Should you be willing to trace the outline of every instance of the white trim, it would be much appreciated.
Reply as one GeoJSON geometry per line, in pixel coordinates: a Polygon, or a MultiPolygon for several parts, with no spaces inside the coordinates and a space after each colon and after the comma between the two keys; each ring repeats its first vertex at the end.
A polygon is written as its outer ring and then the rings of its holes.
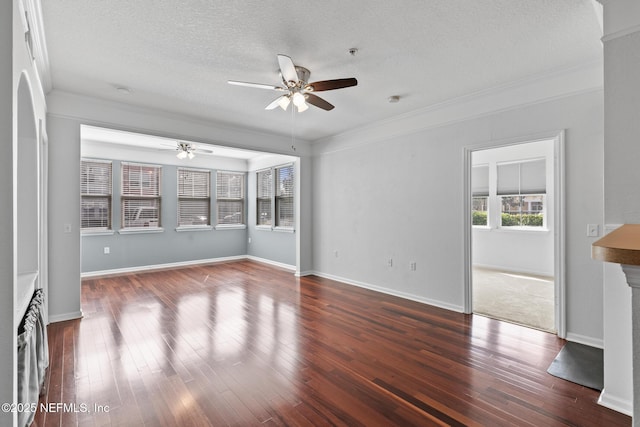
{"type": "Polygon", "coordinates": [[[281,268],[292,271],[296,271],[296,267],[293,265],[283,263],[267,259],[254,256],[250,255],[246,255],[246,259],[253,261],[262,263],[281,268]]]}
{"type": "Polygon", "coordinates": [[[554,143],[554,228],[555,232],[554,239],[554,271],[555,289],[556,293],[555,298],[555,309],[554,314],[556,326],[557,334],[560,338],[566,338],[567,334],[566,313],[567,308],[566,297],[566,195],[565,148],[565,132],[563,129],[557,136],[554,143]]]}
{"type": "Polygon", "coordinates": [[[297,277],[303,277],[308,276],[315,275],[314,271],[305,271],[301,272],[296,272],[295,275],[297,277]]]}
{"type": "Polygon", "coordinates": [[[277,232],[291,233],[295,233],[295,228],[291,227],[285,227],[275,226],[277,227],[273,227],[272,231],[277,232]]]}
{"type": "Polygon", "coordinates": [[[34,37],[32,38],[33,44],[33,50],[32,54],[35,58],[35,68],[39,75],[41,82],[40,87],[44,94],[48,93],[52,88],[52,80],[44,27],[41,4],[41,0],[24,0],[24,9],[29,12],[31,28],[34,37]]]}
{"type": "Polygon", "coordinates": [[[119,235],[120,234],[135,234],[156,233],[160,233],[164,232],[164,228],[158,227],[138,227],[132,228],[134,227],[130,228],[126,228],[118,230],[119,235]]]}
{"type": "Polygon", "coordinates": [[[456,305],[411,294],[367,283],[316,271],[312,272],[306,272],[305,275],[309,275],[312,274],[324,278],[340,282],[344,284],[350,285],[393,296],[445,309],[461,313],[463,312],[463,306],[456,305]]]}
{"type": "Polygon", "coordinates": [[[81,309],[79,311],[54,315],[49,314],[49,323],[54,323],[71,320],[79,319],[83,317],[83,313],[81,309]]]}
{"type": "Polygon", "coordinates": [[[472,264],[472,267],[483,268],[493,270],[497,270],[509,273],[522,274],[528,274],[538,276],[548,277],[553,281],[553,272],[546,272],[529,270],[525,269],[504,267],[505,266],[499,266],[474,263],[476,264],[472,264]]]}
{"type": "Polygon", "coordinates": [[[598,339],[591,337],[573,333],[570,332],[566,334],[566,340],[568,341],[577,343],[601,349],[604,349],[604,342],[602,339],[598,339]]]}
{"type": "Polygon", "coordinates": [[[245,229],[247,228],[246,224],[219,224],[215,226],[215,230],[234,230],[245,229]]]}
{"type": "Polygon", "coordinates": [[[122,268],[107,270],[96,271],[81,273],[81,278],[93,278],[102,276],[150,271],[163,269],[184,267],[191,266],[241,260],[248,259],[244,254],[240,256],[234,256],[197,260],[160,264],[142,266],[122,268]]]}
{"type": "Polygon", "coordinates": [[[81,235],[82,237],[87,236],[95,236],[114,235],[115,231],[111,229],[107,230],[97,230],[85,229],[81,229],[81,235]]]}
{"type": "Polygon", "coordinates": [[[597,402],[600,405],[632,417],[633,411],[633,402],[630,400],[611,395],[607,391],[605,387],[601,393],[599,398],[597,402]]]}
{"type": "Polygon", "coordinates": [[[198,226],[196,225],[188,226],[182,225],[184,226],[179,226],[175,228],[175,231],[178,232],[201,231],[209,231],[213,230],[213,226],[198,226]]]}
{"type": "Polygon", "coordinates": [[[569,97],[603,90],[603,63],[601,59],[576,66],[553,71],[459,97],[407,113],[347,131],[343,133],[313,141],[312,147],[314,155],[325,155],[375,143],[379,141],[494,115],[500,113],[569,97]]]}
{"type": "Polygon", "coordinates": [[[601,40],[603,43],[619,38],[633,34],[637,32],[640,32],[640,23],[639,25],[635,25],[615,32],[610,34],[608,34],[601,38],[601,40]]]}
{"type": "Polygon", "coordinates": [[[494,141],[463,147],[463,210],[461,219],[463,227],[464,242],[463,247],[463,277],[464,313],[473,313],[472,300],[472,281],[471,277],[472,265],[472,246],[471,203],[471,158],[474,151],[546,140],[554,140],[554,224],[555,229],[554,242],[555,324],[559,338],[566,338],[566,290],[565,267],[566,263],[565,244],[565,197],[564,144],[564,129],[520,138],[494,141]]]}

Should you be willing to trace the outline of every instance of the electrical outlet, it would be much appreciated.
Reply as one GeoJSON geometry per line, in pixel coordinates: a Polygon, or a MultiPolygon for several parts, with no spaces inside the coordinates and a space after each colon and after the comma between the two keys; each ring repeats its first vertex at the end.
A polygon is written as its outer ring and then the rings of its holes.
{"type": "Polygon", "coordinates": [[[110,247],[104,247],[103,250],[104,254],[110,254],[110,247]]]}
{"type": "Polygon", "coordinates": [[[251,244],[252,240],[252,239],[250,236],[248,239],[248,243],[251,244]]]}
{"type": "Polygon", "coordinates": [[[410,270],[412,271],[416,271],[416,266],[417,268],[416,262],[411,262],[410,265],[410,270]]]}
{"type": "Polygon", "coordinates": [[[64,224],[64,233],[71,233],[72,229],[72,225],[70,224],[64,224]]]}
{"type": "Polygon", "coordinates": [[[393,259],[391,258],[390,257],[387,261],[387,265],[388,267],[392,267],[393,265],[393,259]]]}
{"type": "Polygon", "coordinates": [[[587,236],[590,237],[598,237],[599,235],[599,225],[597,224],[588,224],[587,229],[587,236]]]}

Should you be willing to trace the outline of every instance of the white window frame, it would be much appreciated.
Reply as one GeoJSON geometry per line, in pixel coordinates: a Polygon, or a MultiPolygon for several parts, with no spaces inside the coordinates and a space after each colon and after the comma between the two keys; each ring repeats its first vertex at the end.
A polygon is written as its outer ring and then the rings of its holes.
{"type": "Polygon", "coordinates": [[[244,172],[218,170],[216,173],[216,223],[215,230],[234,229],[242,229],[246,228],[246,173],[244,172]],[[241,197],[229,197],[228,192],[225,197],[221,197],[220,192],[220,175],[229,175],[241,178],[242,181],[241,186],[241,197]],[[238,202],[241,207],[240,215],[241,217],[239,222],[235,223],[220,223],[221,207],[224,202],[238,202]]]}
{"type": "Polygon", "coordinates": [[[274,168],[275,176],[274,182],[276,187],[274,193],[274,202],[273,206],[274,212],[273,218],[274,224],[274,230],[279,231],[293,231],[295,228],[295,191],[296,187],[295,170],[293,162],[288,164],[281,165],[274,168]],[[279,208],[283,199],[290,199],[291,203],[291,225],[280,225],[281,216],[279,210],[279,208]],[[283,191],[283,186],[280,181],[279,171],[283,169],[290,169],[290,173],[292,180],[290,191],[290,195],[281,196],[280,192],[283,191]]]}
{"type": "Polygon", "coordinates": [[[260,230],[284,232],[295,232],[295,209],[296,187],[297,183],[294,163],[287,163],[256,171],[256,229],[260,230]],[[271,220],[271,225],[260,225],[258,221],[258,205],[259,201],[258,194],[258,174],[267,170],[271,170],[272,184],[270,196],[271,220]],[[291,225],[282,225],[279,223],[280,217],[278,209],[282,199],[291,199],[292,214],[291,225]],[[286,196],[279,195],[281,188],[279,175],[279,171],[286,168],[290,168],[290,173],[293,179],[292,185],[290,189],[290,195],[286,196]]]}
{"type": "Polygon", "coordinates": [[[270,230],[273,228],[274,220],[274,168],[268,168],[256,171],[256,227],[260,229],[266,229],[270,230]],[[260,208],[261,202],[269,202],[268,214],[269,213],[268,223],[264,222],[261,222],[260,218],[261,212],[260,208]],[[269,176],[269,183],[266,189],[267,195],[264,194],[264,186],[262,186],[260,176],[268,172],[269,176]]]}
{"type": "MultiPolygon", "coordinates": [[[[119,234],[163,232],[162,223],[162,165],[126,162],[122,162],[120,174],[121,178],[120,194],[121,200],[120,214],[121,220],[119,234]],[[126,226],[126,214],[125,209],[129,201],[138,201],[142,202],[151,201],[155,201],[155,206],[138,206],[139,210],[136,217],[142,213],[145,207],[157,210],[157,224],[153,225],[153,220],[147,225],[142,225],[126,226]],[[126,186],[131,187],[131,183],[136,183],[135,180],[125,180],[125,170],[128,168],[140,168],[141,174],[145,168],[148,171],[155,171],[156,178],[153,186],[157,190],[150,192],[153,194],[146,194],[144,183],[142,179],[137,183],[140,190],[139,192],[126,191],[126,186]]],[[[136,221],[144,222],[144,218],[136,218],[136,221]]]]}
{"type": "Polygon", "coordinates": [[[498,172],[500,165],[519,165],[519,174],[518,191],[512,194],[502,193],[501,195],[497,186],[496,191],[496,203],[498,207],[495,218],[497,222],[497,228],[504,231],[520,231],[543,232],[548,231],[547,222],[547,209],[546,186],[546,172],[543,178],[545,181],[545,193],[541,192],[521,193],[522,182],[520,182],[522,178],[521,165],[526,163],[544,161],[546,171],[546,157],[534,157],[536,158],[521,159],[504,162],[498,162],[495,164],[496,172],[496,185],[499,186],[498,181],[499,179],[498,172]],[[543,224],[540,226],[525,226],[521,225],[513,226],[506,226],[502,225],[502,214],[503,198],[508,197],[516,197],[536,196],[542,196],[543,208],[541,212],[543,219],[543,224]]]}
{"type": "Polygon", "coordinates": [[[176,216],[177,224],[176,231],[189,231],[212,230],[211,221],[211,215],[212,211],[211,204],[211,170],[181,167],[178,167],[176,172],[177,188],[176,216]],[[182,202],[193,202],[195,201],[204,201],[207,207],[206,216],[206,222],[203,224],[192,224],[182,223],[180,214],[181,210],[182,202]],[[205,191],[197,192],[193,182],[190,190],[190,194],[185,193],[181,194],[181,178],[183,173],[188,173],[194,176],[200,175],[206,183],[206,187],[205,191]]]}
{"type": "Polygon", "coordinates": [[[113,162],[108,160],[102,160],[83,158],[81,162],[81,231],[82,235],[88,235],[113,234],[113,215],[112,211],[113,205],[113,162]],[[84,215],[84,201],[103,199],[107,200],[107,226],[101,227],[83,227],[84,215]],[[107,172],[108,170],[107,180],[107,184],[93,186],[89,181],[89,174],[83,171],[90,163],[96,166],[100,165],[104,165],[107,172]],[[82,181],[86,174],[87,183],[82,181]]]}

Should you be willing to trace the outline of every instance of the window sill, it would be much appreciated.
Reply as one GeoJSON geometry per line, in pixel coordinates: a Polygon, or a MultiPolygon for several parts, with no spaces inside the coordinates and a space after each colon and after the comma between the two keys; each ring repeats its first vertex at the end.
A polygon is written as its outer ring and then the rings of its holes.
{"type": "Polygon", "coordinates": [[[256,228],[256,230],[265,231],[272,231],[272,226],[268,225],[257,225],[256,228]]]}
{"type": "Polygon", "coordinates": [[[115,234],[114,230],[81,230],[81,236],[98,236],[113,235],[115,234]]]}
{"type": "Polygon", "coordinates": [[[233,230],[246,229],[246,225],[244,224],[227,224],[229,225],[224,224],[222,225],[217,225],[215,226],[215,230],[233,230]]]}
{"type": "Polygon", "coordinates": [[[209,231],[213,230],[213,226],[180,226],[175,229],[176,233],[177,232],[200,231],[209,231]]]}
{"type": "Polygon", "coordinates": [[[296,230],[292,227],[275,227],[274,226],[273,231],[279,232],[290,233],[294,233],[295,231],[296,230]]]}
{"type": "Polygon", "coordinates": [[[551,231],[548,228],[544,227],[504,227],[500,226],[502,227],[497,227],[496,230],[504,232],[513,232],[534,233],[543,233],[551,231]]]}
{"type": "Polygon", "coordinates": [[[117,232],[120,234],[135,234],[156,233],[160,233],[164,232],[164,229],[160,227],[141,227],[139,228],[133,228],[121,229],[117,232]]]}

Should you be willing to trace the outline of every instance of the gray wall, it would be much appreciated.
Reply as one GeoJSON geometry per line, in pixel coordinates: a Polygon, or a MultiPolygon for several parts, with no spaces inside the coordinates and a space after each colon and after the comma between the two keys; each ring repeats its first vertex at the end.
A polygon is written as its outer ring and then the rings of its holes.
{"type": "MultiPolygon", "coordinates": [[[[121,186],[121,161],[113,159],[113,184],[112,209],[114,233],[109,235],[82,235],[82,273],[171,263],[237,256],[247,254],[247,229],[176,231],[177,223],[177,184],[176,177],[178,165],[162,165],[161,192],[161,219],[163,231],[158,233],[120,234],[121,220],[120,212],[121,206],[119,190],[121,186]],[[104,254],[104,247],[109,247],[110,253],[104,254]]],[[[212,191],[212,220],[215,225],[215,191],[212,191]]],[[[215,189],[216,170],[211,170],[211,188],[215,189]]]]}
{"type": "MultiPolygon", "coordinates": [[[[80,128],[84,124],[104,127],[183,140],[187,140],[285,155],[295,154],[303,164],[309,160],[310,152],[307,140],[296,140],[294,153],[290,135],[284,136],[231,127],[211,121],[203,121],[139,107],[61,92],[53,91],[47,98],[50,152],[49,159],[49,194],[51,202],[49,211],[50,297],[50,320],[58,321],[81,316],[80,297],[81,250],[80,221],[80,196],[79,191],[81,144],[80,128]],[[64,233],[64,224],[71,224],[71,233],[64,233]]],[[[297,268],[301,271],[311,271],[310,243],[302,245],[297,240],[302,235],[311,237],[311,221],[305,216],[309,211],[311,190],[309,179],[300,182],[300,203],[304,213],[297,218],[300,222],[295,233],[298,261],[297,268]]],[[[105,245],[97,239],[94,244],[100,251],[105,245]]],[[[224,231],[215,231],[212,235],[216,236],[224,231]]],[[[240,245],[246,245],[246,237],[240,245]]]]}
{"type": "MultiPolygon", "coordinates": [[[[248,237],[251,241],[248,244],[248,255],[255,257],[269,260],[289,266],[296,266],[296,234],[291,232],[279,231],[271,229],[258,228],[256,225],[256,171],[262,169],[273,167],[293,162],[299,161],[298,157],[280,158],[271,157],[255,162],[251,162],[249,166],[250,170],[248,176],[248,211],[250,214],[248,221],[248,237]]],[[[299,182],[299,177],[296,175],[296,182],[299,182]]]]}
{"type": "Polygon", "coordinates": [[[566,129],[566,252],[567,336],[571,339],[594,344],[602,344],[602,265],[590,259],[590,245],[596,239],[586,237],[586,223],[602,224],[602,208],[603,91],[597,90],[545,102],[511,108],[505,111],[432,127],[420,116],[406,118],[417,127],[412,128],[400,119],[379,126],[352,132],[314,144],[313,185],[313,249],[315,270],[321,274],[448,308],[462,311],[464,302],[464,224],[467,220],[463,207],[464,148],[475,145],[483,146],[492,141],[517,140],[525,141],[536,135],[566,129]],[[410,262],[417,262],[416,271],[409,271],[410,262]],[[387,258],[394,258],[393,267],[387,265],[387,258]]]}

